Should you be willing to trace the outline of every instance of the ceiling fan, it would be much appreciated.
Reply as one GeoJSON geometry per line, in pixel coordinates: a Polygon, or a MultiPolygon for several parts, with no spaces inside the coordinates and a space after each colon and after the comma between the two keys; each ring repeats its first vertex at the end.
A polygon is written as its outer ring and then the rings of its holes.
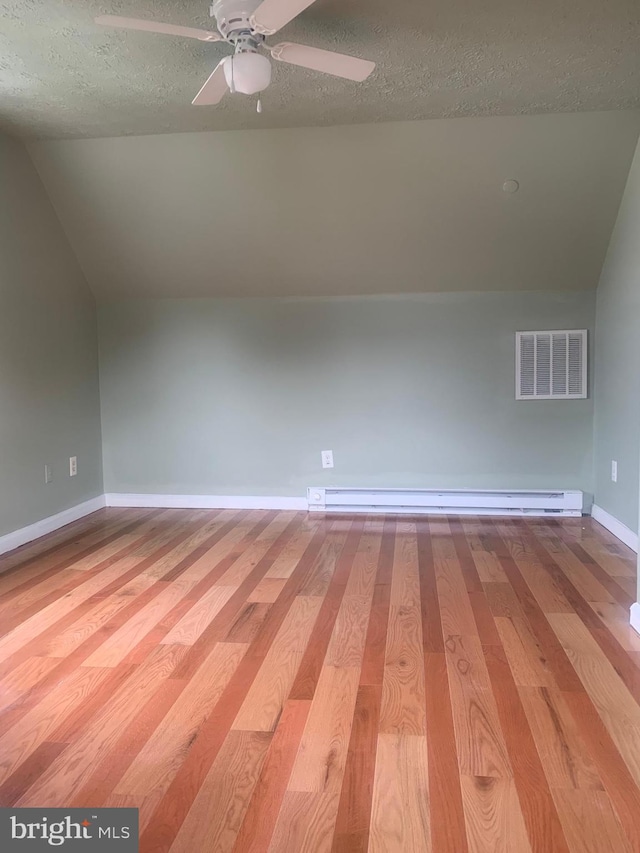
{"type": "Polygon", "coordinates": [[[358,82],[364,81],[375,68],[375,63],[347,55],[298,44],[283,42],[273,46],[266,44],[265,38],[279,30],[314,2],[314,0],[220,0],[214,0],[210,8],[210,15],[216,19],[217,32],[144,20],[105,15],[94,19],[98,25],[186,37],[208,42],[224,41],[234,47],[234,54],[223,58],[216,67],[193,100],[193,105],[214,105],[219,103],[227,91],[254,95],[266,89],[271,81],[271,62],[260,50],[267,50],[273,59],[358,82]]]}

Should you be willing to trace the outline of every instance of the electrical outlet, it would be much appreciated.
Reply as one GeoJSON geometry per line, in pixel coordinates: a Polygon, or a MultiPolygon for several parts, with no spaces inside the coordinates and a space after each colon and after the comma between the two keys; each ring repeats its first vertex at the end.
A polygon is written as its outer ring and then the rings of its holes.
{"type": "Polygon", "coordinates": [[[618,470],[617,461],[613,460],[611,463],[611,478],[612,482],[617,483],[618,474],[618,470]]]}
{"type": "Polygon", "coordinates": [[[69,477],[73,477],[77,475],[77,456],[73,456],[69,458],[69,477]]]}
{"type": "Polygon", "coordinates": [[[330,450],[321,451],[322,467],[325,468],[334,468],[333,452],[330,450]]]}
{"type": "Polygon", "coordinates": [[[48,464],[45,464],[45,484],[48,484],[52,482],[53,477],[52,466],[48,464]]]}

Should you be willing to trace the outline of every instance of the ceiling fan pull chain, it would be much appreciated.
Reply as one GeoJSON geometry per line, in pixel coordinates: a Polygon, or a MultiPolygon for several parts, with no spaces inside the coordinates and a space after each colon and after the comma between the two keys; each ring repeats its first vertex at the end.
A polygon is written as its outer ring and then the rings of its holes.
{"type": "Polygon", "coordinates": [[[258,98],[257,103],[257,113],[260,114],[262,113],[262,103],[260,98],[258,98]]]}

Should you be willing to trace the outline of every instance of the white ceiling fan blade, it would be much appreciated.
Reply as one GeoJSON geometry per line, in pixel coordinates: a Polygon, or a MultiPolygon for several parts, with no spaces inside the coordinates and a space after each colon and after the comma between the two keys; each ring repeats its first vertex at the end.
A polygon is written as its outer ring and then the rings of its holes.
{"type": "Polygon", "coordinates": [[[250,18],[252,25],[257,32],[267,35],[275,33],[312,4],[316,0],[263,0],[250,18]]]}
{"type": "Polygon", "coordinates": [[[334,52],[292,43],[282,43],[269,48],[274,59],[358,82],[362,82],[371,74],[375,67],[374,62],[334,52]]]}
{"type": "Polygon", "coordinates": [[[222,40],[221,35],[216,32],[152,21],[106,15],[94,18],[96,23],[102,26],[119,28],[186,37],[200,40],[213,42],[222,40]]]}
{"type": "Polygon", "coordinates": [[[224,67],[225,57],[216,67],[192,102],[192,105],[201,106],[218,104],[222,99],[228,89],[224,71],[224,67]]]}

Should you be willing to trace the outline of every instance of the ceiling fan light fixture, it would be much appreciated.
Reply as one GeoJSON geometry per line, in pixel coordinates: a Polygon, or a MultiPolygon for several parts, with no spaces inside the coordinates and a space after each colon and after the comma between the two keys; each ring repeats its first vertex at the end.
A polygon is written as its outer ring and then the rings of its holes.
{"type": "Polygon", "coordinates": [[[224,72],[229,90],[249,95],[257,94],[267,88],[271,81],[271,63],[266,56],[252,52],[242,52],[229,57],[224,61],[224,72]]]}

